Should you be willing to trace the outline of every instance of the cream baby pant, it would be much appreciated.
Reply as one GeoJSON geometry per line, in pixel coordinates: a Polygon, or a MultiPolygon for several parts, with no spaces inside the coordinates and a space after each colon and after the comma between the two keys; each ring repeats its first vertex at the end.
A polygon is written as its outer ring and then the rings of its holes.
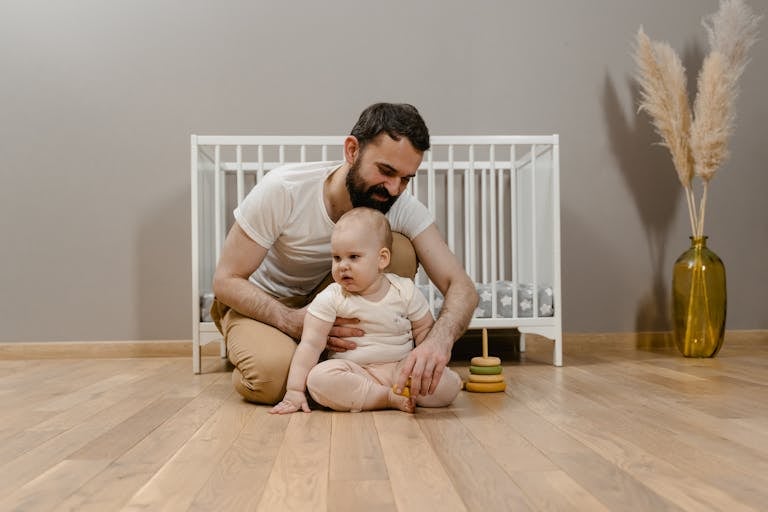
{"type": "MultiPolygon", "coordinates": [[[[343,359],[330,359],[321,362],[311,369],[307,379],[307,389],[314,400],[318,403],[337,411],[345,411],[358,412],[364,410],[373,410],[386,408],[390,390],[395,382],[401,362],[361,364],[343,359]]],[[[457,373],[446,367],[434,394],[415,397],[416,405],[423,407],[443,407],[451,404],[461,389],[461,379],[457,373]]]]}

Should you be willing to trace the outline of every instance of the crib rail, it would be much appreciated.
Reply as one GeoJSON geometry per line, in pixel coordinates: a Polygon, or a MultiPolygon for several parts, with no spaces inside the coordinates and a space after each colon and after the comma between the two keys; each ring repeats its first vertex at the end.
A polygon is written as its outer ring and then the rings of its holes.
{"type": "MultiPolygon", "coordinates": [[[[559,164],[559,141],[557,135],[542,136],[433,136],[416,177],[407,190],[426,205],[449,246],[476,284],[482,301],[469,328],[518,328],[521,333],[537,333],[554,341],[553,364],[562,365],[562,330],[560,266],[559,164]]],[[[192,204],[193,370],[199,374],[200,345],[220,338],[214,326],[201,316],[201,297],[210,297],[213,272],[225,237],[233,221],[231,213],[255,184],[274,167],[293,162],[342,160],[343,136],[196,136],[191,137],[192,204]]],[[[415,280],[427,297],[434,312],[438,314],[443,296],[420,268],[415,280]]],[[[222,343],[221,352],[224,357],[227,351],[222,343]]]]}

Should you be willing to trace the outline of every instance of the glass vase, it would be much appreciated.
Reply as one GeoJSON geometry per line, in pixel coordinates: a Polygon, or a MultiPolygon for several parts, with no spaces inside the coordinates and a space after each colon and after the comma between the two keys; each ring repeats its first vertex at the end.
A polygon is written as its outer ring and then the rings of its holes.
{"type": "Polygon", "coordinates": [[[685,357],[714,357],[721,348],[724,338],[727,302],[726,295],[726,281],[725,268],[721,259],[706,246],[707,236],[691,237],[691,247],[676,260],[673,273],[673,298],[672,302],[675,344],[685,357]]]}

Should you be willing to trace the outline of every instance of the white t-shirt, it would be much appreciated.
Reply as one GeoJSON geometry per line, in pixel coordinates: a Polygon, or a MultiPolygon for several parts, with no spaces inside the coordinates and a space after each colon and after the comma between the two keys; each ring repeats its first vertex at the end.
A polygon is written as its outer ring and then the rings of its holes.
{"type": "Polygon", "coordinates": [[[413,339],[411,322],[422,318],[429,313],[429,307],[425,297],[410,279],[387,273],[391,285],[385,297],[377,302],[372,302],[359,295],[345,293],[339,284],[333,283],[318,294],[308,307],[308,312],[314,316],[327,322],[334,322],[337,316],[347,318],[357,318],[361,321],[356,326],[365,331],[365,336],[348,338],[357,344],[357,348],[345,352],[331,353],[328,357],[351,360],[361,364],[396,362],[406,357],[413,347],[413,339]]]}
{"type": "MultiPolygon", "coordinates": [[[[314,162],[286,165],[272,170],[253,188],[234,212],[235,220],[248,236],[268,251],[263,262],[250,278],[252,282],[272,295],[279,297],[303,296],[311,292],[331,270],[330,238],[334,224],[328,215],[323,201],[323,185],[326,178],[335,170],[341,166],[342,162],[314,162]]],[[[413,239],[435,221],[427,208],[409,193],[404,192],[386,215],[393,230],[413,239]]]]}

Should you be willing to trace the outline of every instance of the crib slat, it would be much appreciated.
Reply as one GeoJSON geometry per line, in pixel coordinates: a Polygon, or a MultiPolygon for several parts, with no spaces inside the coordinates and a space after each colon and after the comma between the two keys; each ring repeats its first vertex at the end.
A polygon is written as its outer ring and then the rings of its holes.
{"type": "Polygon", "coordinates": [[[258,153],[257,158],[258,156],[257,178],[257,182],[261,181],[264,175],[264,156],[263,145],[259,144],[258,147],[258,153]]]}
{"type": "Polygon", "coordinates": [[[497,219],[498,215],[495,186],[496,182],[495,151],[495,146],[491,145],[489,150],[491,164],[489,172],[489,179],[490,219],[490,276],[492,299],[492,308],[491,317],[497,317],[497,260],[496,256],[498,251],[497,244],[497,219]]]}
{"type": "Polygon", "coordinates": [[[531,228],[532,232],[531,236],[532,260],[531,264],[532,270],[532,277],[533,309],[532,314],[534,318],[539,317],[538,304],[538,272],[537,265],[538,255],[537,232],[537,184],[537,162],[538,158],[536,152],[536,145],[532,145],[531,150],[531,210],[530,214],[531,220],[531,228]]]}
{"type": "Polygon", "coordinates": [[[242,146],[237,144],[236,149],[236,162],[237,166],[236,170],[237,194],[237,203],[239,206],[244,197],[244,175],[243,171],[242,150],[242,146]]]}
{"type": "Polygon", "coordinates": [[[429,150],[428,155],[427,194],[427,202],[428,208],[433,218],[435,218],[436,214],[435,187],[435,173],[433,157],[433,152],[429,150]]]}
{"type": "Polygon", "coordinates": [[[470,224],[470,213],[467,205],[470,204],[470,166],[468,165],[464,168],[463,177],[463,190],[464,194],[463,209],[463,231],[464,260],[463,262],[465,270],[470,277],[474,279],[471,268],[470,247],[467,231],[470,224]]]}
{"type": "Polygon", "coordinates": [[[506,275],[505,264],[506,264],[505,253],[505,217],[504,189],[503,185],[504,179],[504,168],[499,168],[496,173],[497,187],[496,185],[497,195],[497,214],[496,216],[498,224],[498,239],[497,254],[498,260],[497,267],[498,271],[497,278],[499,281],[503,281],[506,275]]]}
{"type": "Polygon", "coordinates": [[[516,164],[516,145],[510,145],[510,162],[512,162],[510,169],[510,215],[511,249],[513,261],[511,261],[511,279],[513,283],[512,303],[514,315],[518,317],[518,290],[520,286],[518,268],[519,262],[518,225],[517,221],[518,203],[517,189],[518,171],[516,164]]]}
{"type": "Polygon", "coordinates": [[[480,233],[481,245],[481,251],[478,259],[481,269],[482,283],[488,283],[488,263],[487,259],[488,251],[488,225],[489,221],[488,216],[489,200],[487,191],[488,187],[487,181],[487,169],[480,169],[480,197],[481,225],[480,233]]]}
{"type": "MultiPolygon", "coordinates": [[[[449,160],[447,174],[447,190],[448,204],[453,204],[455,200],[455,194],[454,173],[455,169],[454,164],[454,147],[451,143],[448,147],[449,160]]],[[[455,254],[455,208],[447,208],[447,231],[448,245],[451,251],[455,254]]]]}
{"type": "Polygon", "coordinates": [[[476,196],[475,191],[475,165],[474,161],[475,149],[474,145],[469,145],[469,159],[468,178],[469,184],[467,188],[468,192],[468,200],[464,203],[465,211],[468,211],[468,221],[465,225],[464,233],[466,246],[470,249],[469,254],[469,274],[474,281],[478,281],[476,258],[476,250],[475,239],[472,235],[476,230],[476,215],[475,208],[473,207],[476,196]]]}

